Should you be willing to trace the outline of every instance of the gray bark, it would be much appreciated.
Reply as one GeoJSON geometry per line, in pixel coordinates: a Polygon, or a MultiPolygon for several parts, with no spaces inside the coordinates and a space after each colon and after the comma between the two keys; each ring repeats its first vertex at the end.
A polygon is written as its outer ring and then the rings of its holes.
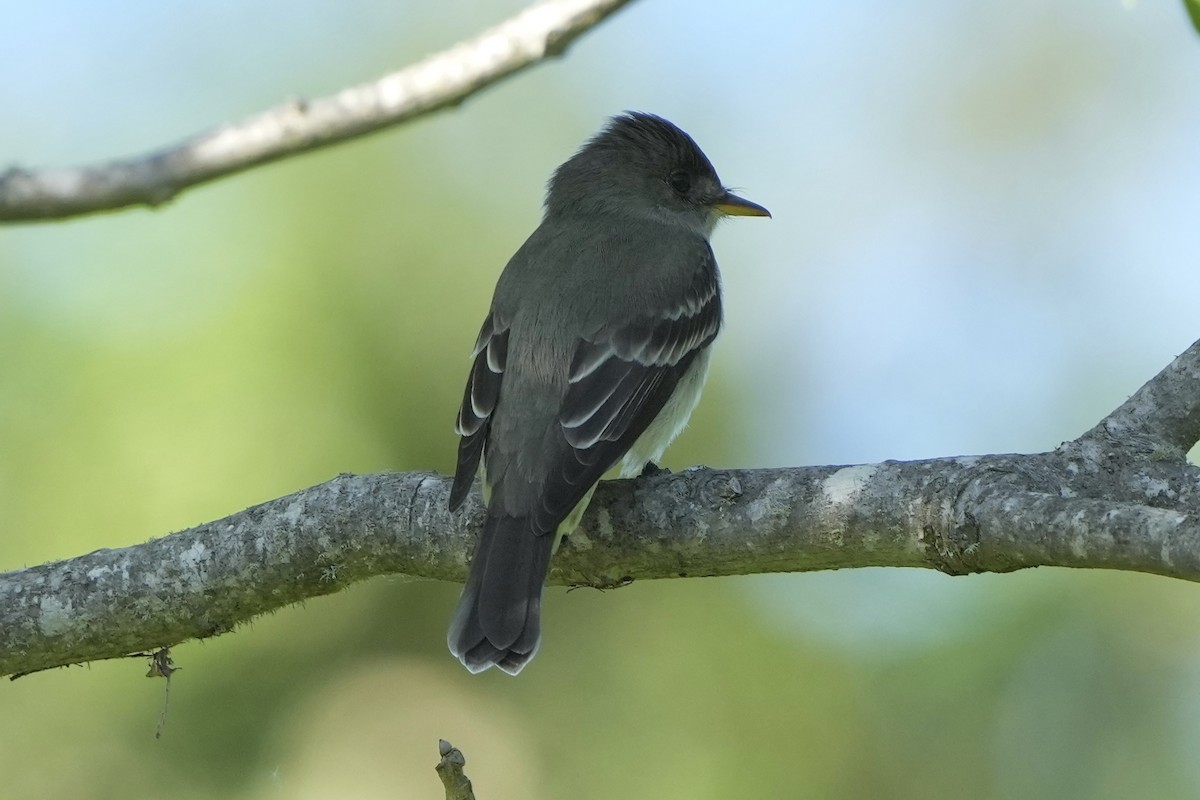
{"type": "MultiPolygon", "coordinates": [[[[1200,436],[1200,345],[1199,341],[1094,428],[1050,453],[969,456],[868,465],[736,470],[696,469],[603,484],[579,527],[555,557],[550,582],[605,587],[641,579],[799,571],[868,566],[928,567],[954,575],[1047,566],[1125,569],[1200,581],[1200,472],[1184,455],[1200,436]]],[[[221,634],[258,615],[304,599],[330,593],[373,575],[393,574],[461,581],[484,510],[477,493],[456,516],[447,511],[450,479],[431,473],[357,475],[347,475],[203,525],[125,549],[107,550],[0,575],[0,675],[12,675],[154,649],[221,634]]]]}

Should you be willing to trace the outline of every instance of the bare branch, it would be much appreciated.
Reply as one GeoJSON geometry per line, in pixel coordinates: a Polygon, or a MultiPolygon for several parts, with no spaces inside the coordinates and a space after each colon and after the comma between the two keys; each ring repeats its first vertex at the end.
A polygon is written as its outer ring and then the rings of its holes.
{"type": "Polygon", "coordinates": [[[1086,440],[1115,439],[1133,444],[1139,442],[1148,449],[1169,448],[1185,453],[1200,439],[1200,341],[1193,345],[1082,438],[1086,440]]]}
{"type": "MultiPolygon", "coordinates": [[[[1155,402],[1126,403],[1090,433],[1049,453],[989,455],[842,467],[734,470],[699,469],[602,484],[580,527],[555,558],[550,578],[554,584],[617,586],[634,579],[803,571],[862,566],[927,567],[954,574],[1048,566],[1125,569],[1200,581],[1200,470],[1184,460],[1179,420],[1194,399],[1173,394],[1191,390],[1200,362],[1198,342],[1137,393],[1155,402]],[[1129,420],[1136,417],[1138,436],[1122,441],[1111,433],[1132,431],[1129,420]],[[1096,429],[1110,432],[1101,442],[1091,435],[1096,429]]],[[[323,484],[148,543],[0,574],[0,675],[16,675],[57,666],[148,651],[226,632],[255,616],[375,575],[392,574],[461,581],[484,508],[476,495],[458,516],[447,511],[450,480],[431,473],[342,475],[323,484]]]]}
{"type": "Polygon", "coordinates": [[[445,740],[439,740],[439,753],[441,758],[435,769],[443,783],[446,795],[446,800],[475,800],[471,782],[464,772],[465,758],[461,751],[445,740]]]}
{"type": "Polygon", "coordinates": [[[625,5],[630,0],[543,0],[498,26],[408,68],[316,100],[290,102],[244,120],[217,128],[170,147],[148,154],[94,166],[30,170],[14,167],[0,176],[0,223],[58,219],[136,205],[157,206],[171,199],[185,189],[265,163],[374,132],[460,102],[486,87],[562,51],[575,39],[625,5]]]}
{"type": "Polygon", "coordinates": [[[1200,581],[1200,509],[1189,507],[1188,512],[1090,499],[1072,498],[1030,492],[1022,494],[997,493],[977,505],[971,515],[971,525],[987,532],[986,543],[981,536],[975,558],[982,562],[995,563],[984,547],[994,549],[1012,562],[1012,568],[1042,565],[1136,570],[1200,581]]]}

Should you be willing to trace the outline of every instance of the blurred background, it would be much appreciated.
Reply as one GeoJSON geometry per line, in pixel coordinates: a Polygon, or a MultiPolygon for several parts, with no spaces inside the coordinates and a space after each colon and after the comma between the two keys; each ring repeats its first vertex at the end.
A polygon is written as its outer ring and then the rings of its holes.
{"type": "MultiPolygon", "coordinates": [[[[0,571],[144,541],[325,480],[341,471],[453,469],[452,423],[474,338],[500,268],[538,222],[545,178],[613,113],[638,108],[668,116],[697,138],[727,182],[774,211],[775,219],[731,221],[714,238],[726,289],[727,321],[704,402],[665,465],[783,466],[1049,449],[1087,429],[1200,336],[1200,41],[1178,2],[813,2],[641,0],[578,42],[566,56],[415,124],[194,189],[167,207],[0,230],[0,571]]],[[[438,798],[437,738],[461,746],[480,797],[1188,798],[1200,796],[1200,586],[1150,576],[1053,570],[957,579],[917,570],[876,570],[645,583],[609,593],[549,590],[542,654],[520,678],[465,673],[442,643],[457,585],[384,578],[255,621],[231,635],[179,647],[163,734],[164,685],[133,660],[54,671],[0,685],[0,794],[10,798],[438,798]]],[[[0,165],[55,166],[141,153],[298,96],[319,96],[398,68],[506,18],[521,2],[173,2],[7,3],[0,69],[0,165]]]]}

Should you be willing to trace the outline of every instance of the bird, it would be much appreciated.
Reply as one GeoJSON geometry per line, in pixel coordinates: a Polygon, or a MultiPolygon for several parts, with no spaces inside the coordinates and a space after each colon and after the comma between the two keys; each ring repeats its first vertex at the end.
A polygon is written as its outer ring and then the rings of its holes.
{"type": "Polygon", "coordinates": [[[627,479],[659,460],[697,405],[709,366],[711,346],[722,326],[720,277],[709,239],[718,221],[727,216],[771,216],[767,209],[725,188],[708,158],[688,134],[661,116],[631,110],[615,116],[552,174],[540,224],[503,268],[477,339],[455,429],[459,437],[456,469],[448,503],[452,512],[461,507],[478,472],[488,510],[446,639],[451,652],[472,674],[494,667],[516,676],[539,650],[542,595],[552,555],[561,537],[576,528],[599,480],[610,472],[627,479]]]}

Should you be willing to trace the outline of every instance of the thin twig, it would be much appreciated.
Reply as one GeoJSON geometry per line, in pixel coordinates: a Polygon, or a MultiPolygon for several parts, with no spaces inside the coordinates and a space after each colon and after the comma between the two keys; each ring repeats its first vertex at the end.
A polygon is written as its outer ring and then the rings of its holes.
{"type": "Polygon", "coordinates": [[[0,175],[0,222],[22,222],[59,219],[137,205],[156,206],[168,201],[187,188],[269,162],[378,131],[463,101],[477,92],[548,57],[560,54],[571,42],[625,5],[630,0],[544,0],[480,35],[400,71],[317,100],[295,100],[243,120],[215,128],[176,145],[147,154],[99,165],[31,170],[15,166],[0,175]]]}
{"type": "Polygon", "coordinates": [[[447,740],[439,740],[439,752],[441,757],[436,769],[445,789],[446,800],[475,800],[471,782],[464,772],[465,758],[460,750],[453,747],[447,740]]]}

